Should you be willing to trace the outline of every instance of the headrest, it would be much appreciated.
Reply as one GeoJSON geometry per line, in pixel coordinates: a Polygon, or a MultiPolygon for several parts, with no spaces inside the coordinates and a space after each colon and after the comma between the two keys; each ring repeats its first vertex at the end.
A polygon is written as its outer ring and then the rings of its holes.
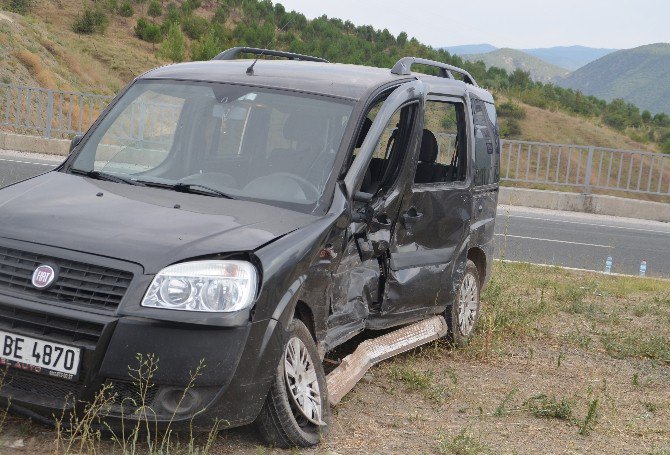
{"type": "Polygon", "coordinates": [[[362,145],[371,127],[373,122],[368,118],[366,117],[364,121],[357,139],[357,142],[355,148],[360,148],[362,145]]]}
{"type": "Polygon", "coordinates": [[[423,134],[420,151],[419,161],[426,163],[435,163],[437,159],[439,150],[437,141],[435,136],[429,129],[424,129],[423,134]]]}

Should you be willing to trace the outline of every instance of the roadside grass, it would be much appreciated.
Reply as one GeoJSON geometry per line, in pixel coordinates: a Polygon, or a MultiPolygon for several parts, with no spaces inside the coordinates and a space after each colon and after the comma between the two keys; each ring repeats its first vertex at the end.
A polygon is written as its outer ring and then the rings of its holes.
{"type": "Polygon", "coordinates": [[[647,358],[670,364],[670,282],[648,278],[612,276],[589,273],[577,273],[555,267],[540,267],[503,261],[495,265],[492,279],[482,294],[483,307],[477,336],[469,346],[458,354],[480,359],[503,353],[510,340],[547,339],[558,340],[583,349],[594,349],[603,351],[616,358],[647,358]]]}
{"type": "MultiPolygon", "coordinates": [[[[433,382],[442,377],[441,385],[448,388],[446,399],[433,405],[451,409],[460,420],[467,418],[468,431],[450,432],[443,428],[437,441],[439,453],[507,453],[496,446],[510,430],[502,431],[488,419],[511,419],[521,426],[529,419],[542,419],[566,438],[595,438],[601,443],[622,434],[634,439],[670,441],[670,433],[670,401],[668,397],[670,372],[670,282],[649,278],[612,276],[502,261],[495,264],[491,280],[482,294],[482,310],[476,335],[466,348],[457,350],[442,340],[395,359],[389,368],[388,380],[403,385],[409,392],[420,391],[427,401],[431,396],[424,392],[440,386],[433,382]],[[472,376],[464,378],[462,370],[455,372],[462,380],[451,384],[437,366],[441,363],[448,366],[466,365],[471,373],[501,369],[516,378],[504,389],[496,385],[499,378],[487,376],[489,381],[468,404],[453,402],[459,399],[463,381],[472,381],[472,376]],[[504,369],[510,364],[525,364],[529,371],[538,369],[547,376],[543,385],[535,384],[537,373],[529,376],[523,371],[513,374],[504,369]],[[611,368],[639,369],[622,378],[600,377],[598,373],[606,363],[611,368]],[[472,436],[473,428],[494,428],[492,436],[483,430],[481,439],[472,436]],[[630,399],[630,388],[638,401],[630,399]],[[571,382],[555,381],[560,377],[571,382]]],[[[670,449],[667,445],[643,442],[644,453],[661,453],[670,449]]],[[[573,439],[572,445],[579,448],[581,439],[573,439]]],[[[536,437],[554,439],[540,432],[536,437]]],[[[564,450],[559,444],[553,450],[564,450]]]]}

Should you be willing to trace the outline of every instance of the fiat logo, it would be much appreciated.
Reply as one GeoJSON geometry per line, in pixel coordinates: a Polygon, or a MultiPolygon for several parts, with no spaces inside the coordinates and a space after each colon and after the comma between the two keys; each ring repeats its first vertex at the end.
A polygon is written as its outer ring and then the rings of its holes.
{"type": "Polygon", "coordinates": [[[32,284],[35,288],[40,289],[44,289],[50,286],[55,280],[56,276],[56,272],[53,267],[44,264],[37,267],[33,273],[32,278],[32,284]]]}

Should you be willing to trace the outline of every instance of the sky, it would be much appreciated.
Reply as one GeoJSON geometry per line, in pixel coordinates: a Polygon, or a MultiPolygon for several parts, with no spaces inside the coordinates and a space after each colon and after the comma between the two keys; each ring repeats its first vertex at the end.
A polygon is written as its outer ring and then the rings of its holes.
{"type": "Polygon", "coordinates": [[[527,48],[561,46],[578,44],[590,47],[624,49],[657,42],[670,42],[670,1],[666,0],[501,0],[275,0],[284,5],[287,10],[295,10],[310,18],[326,15],[352,21],[357,25],[371,25],[379,29],[388,28],[395,36],[402,31],[433,47],[488,43],[498,47],[527,48]]]}

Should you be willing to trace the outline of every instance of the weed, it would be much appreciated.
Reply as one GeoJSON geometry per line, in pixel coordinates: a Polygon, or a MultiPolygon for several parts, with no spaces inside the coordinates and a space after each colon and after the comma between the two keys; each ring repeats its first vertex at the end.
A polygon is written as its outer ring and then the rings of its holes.
{"type": "Polygon", "coordinates": [[[632,385],[637,386],[639,386],[639,375],[638,373],[634,373],[632,377],[632,385]]]}
{"type": "Polygon", "coordinates": [[[598,409],[599,399],[595,397],[589,404],[587,414],[586,416],[580,425],[579,434],[583,436],[587,436],[594,428],[597,422],[598,418],[598,409]]]}
{"type": "Polygon", "coordinates": [[[646,411],[653,413],[657,411],[658,409],[658,405],[654,403],[650,402],[644,402],[643,405],[646,411]]]}
{"type": "Polygon", "coordinates": [[[586,350],[590,350],[593,340],[590,336],[582,333],[578,331],[574,331],[563,335],[562,336],[563,341],[570,343],[577,346],[582,349],[586,350]]]}
{"type": "Polygon", "coordinates": [[[570,420],[572,417],[572,407],[569,401],[565,399],[558,400],[554,397],[549,397],[543,393],[532,397],[525,403],[528,409],[535,417],[548,418],[554,418],[562,420],[570,420]]]}
{"type": "Polygon", "coordinates": [[[490,448],[478,439],[467,433],[467,432],[464,428],[458,435],[450,439],[440,435],[438,449],[441,454],[464,455],[471,455],[492,453],[490,448]]]}
{"type": "Polygon", "coordinates": [[[514,395],[518,392],[518,389],[511,389],[506,395],[496,409],[493,414],[493,415],[497,417],[501,417],[505,415],[509,412],[507,406],[512,399],[514,395]]]}
{"type": "Polygon", "coordinates": [[[395,364],[390,366],[389,371],[390,377],[394,380],[403,382],[410,390],[421,392],[427,400],[442,403],[446,399],[447,393],[446,388],[435,385],[434,375],[432,371],[422,371],[414,369],[411,366],[395,364]]]}
{"type": "Polygon", "coordinates": [[[601,336],[601,341],[606,352],[611,356],[617,358],[624,358],[628,357],[641,358],[647,358],[665,363],[670,365],[670,340],[663,336],[654,335],[649,337],[646,337],[638,333],[619,334],[610,332],[606,333],[601,336]]]}

